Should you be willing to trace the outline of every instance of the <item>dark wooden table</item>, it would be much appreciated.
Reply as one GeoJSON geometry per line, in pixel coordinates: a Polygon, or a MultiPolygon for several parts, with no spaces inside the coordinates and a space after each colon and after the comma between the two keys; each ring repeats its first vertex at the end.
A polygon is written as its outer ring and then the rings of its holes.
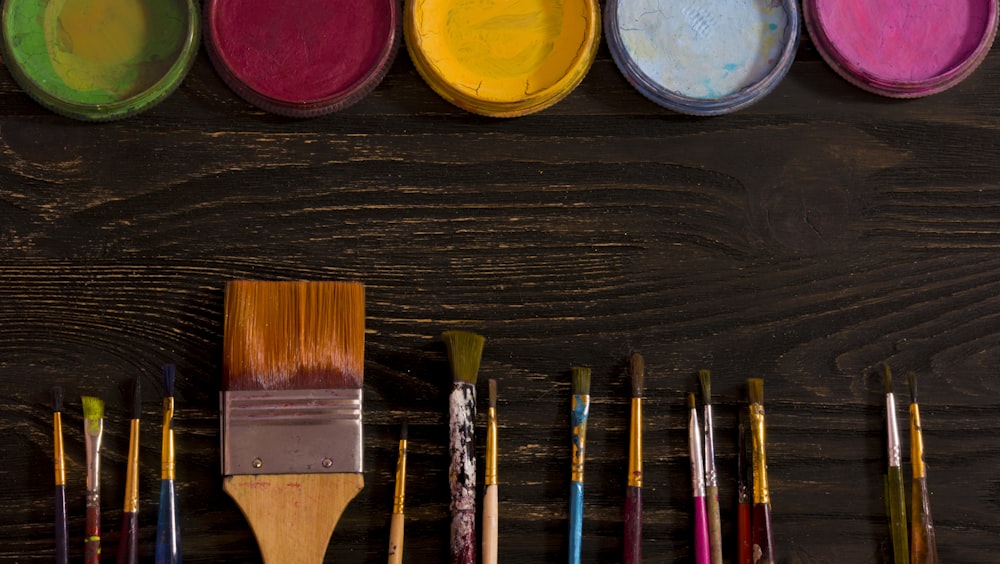
{"type": "Polygon", "coordinates": [[[398,427],[405,414],[412,424],[406,561],[446,562],[448,531],[446,412],[449,374],[439,334],[446,329],[470,329],[488,336],[479,382],[496,377],[500,388],[501,561],[514,563],[565,561],[569,458],[569,366],[584,363],[594,368],[583,548],[585,562],[620,562],[628,428],[628,384],[622,369],[629,351],[642,351],[647,365],[645,556],[648,562],[691,561],[691,514],[684,395],[696,389],[695,370],[713,369],[727,554],[733,554],[735,418],[748,376],[764,376],[776,540],[781,562],[885,562],[888,536],[882,492],[884,456],[881,362],[919,375],[937,541],[944,563],[988,563],[1000,559],[1000,296],[1000,55],[992,53],[974,76],[950,91],[918,101],[887,100],[861,91],[832,73],[804,38],[791,73],[769,97],[742,112],[718,118],[690,118],[645,101],[620,75],[604,46],[583,85],[558,105],[535,115],[503,121],[470,115],[443,102],[418,76],[403,50],[380,88],[341,114],[294,121],[258,112],[226,89],[203,52],[178,93],[144,115],[110,124],[83,124],[52,115],[21,93],[5,70],[0,79],[0,560],[13,562],[46,561],[53,557],[50,387],[64,386],[73,560],[82,556],[85,463],[79,395],[99,394],[108,401],[103,481],[106,556],[113,557],[121,512],[128,410],[117,388],[138,374],[146,384],[142,452],[140,521],[144,560],[151,560],[159,482],[159,400],[154,390],[163,363],[178,364],[178,478],[185,562],[259,562],[255,540],[240,512],[220,488],[218,413],[224,284],[231,279],[358,279],[367,283],[367,340],[365,384],[366,486],[332,537],[327,562],[384,562],[398,427]]]}

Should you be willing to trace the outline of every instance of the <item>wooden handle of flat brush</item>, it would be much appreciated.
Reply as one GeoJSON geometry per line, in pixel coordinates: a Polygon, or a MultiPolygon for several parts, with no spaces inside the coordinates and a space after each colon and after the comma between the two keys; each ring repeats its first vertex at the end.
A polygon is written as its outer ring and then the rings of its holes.
{"type": "Polygon", "coordinates": [[[402,560],[404,543],[404,513],[393,513],[391,517],[390,528],[390,535],[388,554],[388,564],[401,564],[402,560]]]}
{"type": "Polygon", "coordinates": [[[336,474],[289,474],[229,476],[224,478],[223,488],[237,503],[253,530],[265,564],[320,564],[324,561],[330,537],[345,508],[364,487],[363,475],[354,473],[336,474]]]}
{"type": "Polygon", "coordinates": [[[498,485],[488,485],[486,489],[484,496],[482,520],[482,564],[497,564],[498,552],[498,485]]]}
{"type": "Polygon", "coordinates": [[[626,489],[626,497],[624,521],[624,564],[642,564],[642,491],[640,487],[631,486],[626,489]]]}
{"type": "Polygon", "coordinates": [[[748,503],[739,503],[737,517],[737,564],[752,564],[751,535],[751,505],[748,503]]]}
{"type": "Polygon", "coordinates": [[[753,564],[776,564],[774,553],[774,545],[770,504],[754,504],[752,508],[752,560],[753,564]]]}
{"type": "Polygon", "coordinates": [[[887,474],[887,499],[889,512],[891,536],[893,547],[893,556],[895,564],[909,564],[909,554],[908,533],[902,470],[897,466],[889,466],[887,474]]]}

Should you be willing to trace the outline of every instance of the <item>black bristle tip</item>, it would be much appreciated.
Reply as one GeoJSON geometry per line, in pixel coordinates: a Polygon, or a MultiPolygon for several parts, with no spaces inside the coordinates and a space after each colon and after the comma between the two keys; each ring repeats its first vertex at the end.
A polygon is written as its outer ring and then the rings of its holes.
{"type": "Polygon", "coordinates": [[[911,403],[916,404],[917,402],[917,377],[915,373],[911,371],[907,374],[909,386],[911,399],[911,403]]]}
{"type": "Polygon", "coordinates": [[[687,399],[687,403],[688,409],[692,410],[696,408],[696,401],[695,394],[693,393],[688,393],[687,399]]]}
{"type": "Polygon", "coordinates": [[[447,331],[442,334],[447,350],[454,383],[476,384],[485,337],[472,332],[462,331],[447,331]]]}
{"type": "Polygon", "coordinates": [[[590,391],[591,375],[591,369],[588,367],[575,366],[571,368],[572,376],[572,389],[574,395],[589,395],[590,391]]]}
{"type": "Polygon", "coordinates": [[[632,397],[639,398],[643,397],[644,381],[644,360],[641,354],[637,352],[633,352],[630,357],[629,364],[629,369],[632,397]]]}
{"type": "Polygon", "coordinates": [[[408,436],[408,417],[404,417],[400,430],[400,440],[407,440],[408,436]]]}
{"type": "Polygon", "coordinates": [[[750,378],[747,380],[748,390],[748,395],[750,403],[763,404],[763,379],[759,378],[750,378]]]}
{"type": "Polygon", "coordinates": [[[488,387],[489,407],[495,409],[497,401],[497,384],[495,379],[491,378],[488,381],[488,387]]]}
{"type": "Polygon", "coordinates": [[[52,408],[54,412],[61,412],[63,409],[63,401],[64,397],[62,388],[60,386],[56,386],[52,388],[52,408]]]}
{"type": "Polygon", "coordinates": [[[711,371],[704,369],[698,371],[698,376],[702,393],[703,401],[705,405],[711,405],[711,371]]]}
{"type": "Polygon", "coordinates": [[[163,369],[163,392],[166,399],[174,396],[175,375],[176,370],[174,364],[166,364],[163,369]]]}
{"type": "Polygon", "coordinates": [[[131,419],[140,419],[141,413],[141,389],[140,380],[137,376],[132,382],[130,387],[131,393],[130,401],[132,409],[131,414],[131,419]]]}

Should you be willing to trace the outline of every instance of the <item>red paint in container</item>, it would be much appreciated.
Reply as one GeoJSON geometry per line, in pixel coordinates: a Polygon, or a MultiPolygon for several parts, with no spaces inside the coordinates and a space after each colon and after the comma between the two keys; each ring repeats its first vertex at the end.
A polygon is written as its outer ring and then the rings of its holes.
{"type": "Polygon", "coordinates": [[[945,90],[964,80],[977,68],[989,51],[997,31],[998,13],[996,0],[804,0],[803,9],[806,23],[814,43],[827,63],[844,78],[861,88],[884,96],[906,98],[925,96],[945,90]]]}
{"type": "Polygon", "coordinates": [[[373,90],[387,73],[399,44],[400,10],[397,0],[208,0],[205,4],[205,43],[211,60],[226,83],[245,100],[268,112],[295,117],[310,117],[337,111],[357,102],[373,90]]]}

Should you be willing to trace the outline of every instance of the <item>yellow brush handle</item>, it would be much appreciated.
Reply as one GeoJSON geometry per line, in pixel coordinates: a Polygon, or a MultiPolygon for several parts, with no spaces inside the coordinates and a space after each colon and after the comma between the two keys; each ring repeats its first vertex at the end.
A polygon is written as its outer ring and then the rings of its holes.
{"type": "Polygon", "coordinates": [[[390,528],[388,558],[388,564],[402,564],[404,540],[404,514],[400,513],[393,513],[391,517],[390,528]]]}
{"type": "Polygon", "coordinates": [[[484,496],[482,524],[482,564],[497,564],[498,542],[498,489],[496,485],[487,486],[484,496]]]}
{"type": "Polygon", "coordinates": [[[343,511],[353,498],[364,488],[363,474],[344,473],[340,474],[290,474],[229,476],[224,479],[224,489],[237,503],[254,531],[265,564],[320,564],[324,561],[330,537],[343,511]]]}

